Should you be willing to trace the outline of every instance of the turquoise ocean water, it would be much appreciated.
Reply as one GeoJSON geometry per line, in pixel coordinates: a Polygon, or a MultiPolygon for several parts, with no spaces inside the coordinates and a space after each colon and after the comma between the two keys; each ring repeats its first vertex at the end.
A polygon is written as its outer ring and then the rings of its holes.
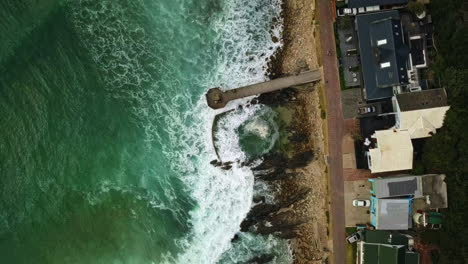
{"type": "MultiPolygon", "coordinates": [[[[245,263],[248,259],[261,254],[275,254],[274,263],[290,263],[290,253],[285,241],[243,233],[236,242],[231,241],[252,204],[253,192],[263,193],[271,200],[267,186],[254,182],[250,168],[236,166],[227,172],[208,163],[216,157],[211,139],[212,120],[217,113],[206,106],[203,96],[207,89],[217,86],[231,88],[264,80],[266,61],[281,44],[272,42],[271,35],[281,36],[281,23],[274,24],[281,12],[279,0],[0,0],[0,263],[12,264],[57,263],[245,263]]],[[[222,161],[239,161],[266,152],[274,146],[277,135],[274,114],[268,107],[256,105],[231,112],[221,120],[216,136],[222,161]]]]}

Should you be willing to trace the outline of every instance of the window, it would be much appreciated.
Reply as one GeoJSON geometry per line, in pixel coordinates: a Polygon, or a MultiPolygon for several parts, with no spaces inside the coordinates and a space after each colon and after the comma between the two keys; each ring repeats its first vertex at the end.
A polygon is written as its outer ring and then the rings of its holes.
{"type": "Polygon", "coordinates": [[[379,46],[387,44],[387,39],[381,39],[383,40],[378,40],[377,42],[377,46],[379,46]]]}
{"type": "Polygon", "coordinates": [[[384,62],[380,64],[380,66],[383,70],[383,68],[387,68],[391,66],[390,62],[384,62]]]}

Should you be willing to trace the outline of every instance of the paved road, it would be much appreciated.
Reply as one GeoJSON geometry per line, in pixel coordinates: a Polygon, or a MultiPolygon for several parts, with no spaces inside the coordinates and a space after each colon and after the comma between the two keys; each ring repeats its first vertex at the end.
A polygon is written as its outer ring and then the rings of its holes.
{"type": "Polygon", "coordinates": [[[331,179],[331,211],[333,247],[333,264],[345,264],[345,229],[344,206],[344,186],[342,156],[343,120],[341,101],[341,96],[334,35],[333,26],[333,15],[334,13],[332,0],[317,0],[319,15],[321,45],[322,49],[322,60],[326,92],[327,110],[329,149],[329,167],[331,179]]]}

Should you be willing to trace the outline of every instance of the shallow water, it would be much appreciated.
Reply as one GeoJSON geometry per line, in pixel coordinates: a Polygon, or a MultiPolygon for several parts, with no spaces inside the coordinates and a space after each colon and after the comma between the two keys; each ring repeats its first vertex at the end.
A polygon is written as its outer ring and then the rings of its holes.
{"type": "MultiPolygon", "coordinates": [[[[291,260],[286,242],[274,238],[244,234],[234,243],[230,243],[251,205],[254,188],[253,175],[249,168],[235,165],[229,172],[208,164],[216,158],[211,137],[212,120],[217,113],[206,106],[204,95],[207,89],[217,86],[231,88],[264,80],[267,59],[281,44],[272,42],[270,34],[281,35],[281,24],[272,24],[280,12],[280,0],[38,0],[5,0],[0,2],[0,34],[5,37],[0,46],[0,263],[241,263],[259,254],[270,253],[276,256],[275,263],[286,263],[291,260]]],[[[216,136],[222,161],[241,161],[272,149],[277,137],[277,129],[270,108],[256,105],[229,113],[222,119],[216,136]],[[252,139],[261,141],[260,148],[251,143],[252,139]]],[[[268,193],[267,187],[258,182],[254,187],[257,192],[268,193]]],[[[231,103],[228,107],[233,108],[244,101],[231,103]]]]}

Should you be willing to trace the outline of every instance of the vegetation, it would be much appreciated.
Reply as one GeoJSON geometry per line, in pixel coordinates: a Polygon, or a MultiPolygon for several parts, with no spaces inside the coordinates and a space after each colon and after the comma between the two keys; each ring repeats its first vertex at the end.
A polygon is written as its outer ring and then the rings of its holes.
{"type": "Polygon", "coordinates": [[[344,30],[352,29],[353,17],[349,16],[344,16],[342,17],[338,17],[337,20],[337,24],[339,29],[344,30]]]}
{"type": "Polygon", "coordinates": [[[468,22],[463,20],[463,9],[467,12],[467,6],[463,4],[464,0],[433,0],[430,7],[436,29],[435,36],[438,53],[436,61],[432,67],[434,74],[440,78],[442,85],[446,88],[451,108],[446,115],[443,128],[425,144],[424,151],[421,164],[418,164],[418,171],[429,173],[443,173],[447,175],[446,181],[448,186],[449,208],[443,212],[446,216],[443,228],[440,232],[433,232],[423,235],[422,237],[438,245],[441,250],[440,263],[462,264],[468,262],[468,250],[467,245],[468,229],[464,226],[468,216],[468,196],[467,192],[468,186],[468,80],[468,53],[466,49],[468,45],[468,22]]]}
{"type": "Polygon", "coordinates": [[[341,49],[339,43],[338,26],[339,28],[342,23],[343,22],[340,22],[342,18],[339,18],[336,24],[335,22],[334,32],[335,36],[336,52],[339,64],[338,66],[339,70],[340,86],[341,90],[343,90],[347,89],[346,85],[345,84],[344,74],[343,70],[343,66],[341,65],[342,55],[341,49]]]}
{"type": "MultiPolygon", "coordinates": [[[[357,243],[353,243],[351,244],[347,243],[346,246],[346,263],[356,263],[357,243]]],[[[348,236],[356,232],[358,230],[355,228],[347,227],[346,230],[346,236],[348,236]]]]}
{"type": "Polygon", "coordinates": [[[421,14],[426,11],[425,5],[420,2],[414,1],[410,1],[408,4],[408,9],[412,12],[416,14],[421,14]]]}

